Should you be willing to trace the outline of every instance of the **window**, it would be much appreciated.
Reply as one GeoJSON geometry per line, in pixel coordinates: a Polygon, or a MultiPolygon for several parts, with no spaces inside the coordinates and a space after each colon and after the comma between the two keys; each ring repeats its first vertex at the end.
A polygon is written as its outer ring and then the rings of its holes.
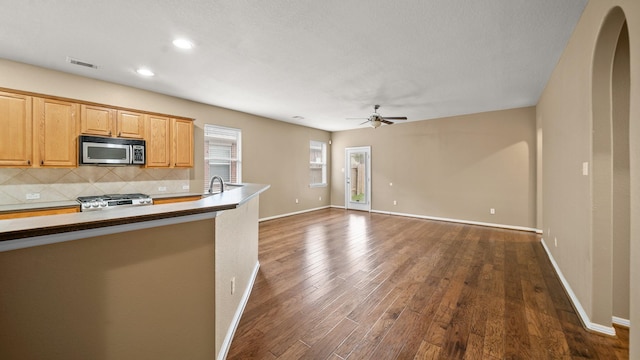
{"type": "Polygon", "coordinates": [[[326,143],[318,141],[310,141],[310,186],[312,187],[327,186],[326,161],[326,143]]]}
{"type": "MultiPolygon", "coordinates": [[[[216,175],[220,176],[225,182],[234,183],[238,183],[242,182],[241,175],[241,130],[237,129],[205,124],[204,129],[204,162],[205,186],[204,191],[207,192],[209,188],[210,179],[216,175]]],[[[219,187],[217,181],[215,186],[219,187]]]]}

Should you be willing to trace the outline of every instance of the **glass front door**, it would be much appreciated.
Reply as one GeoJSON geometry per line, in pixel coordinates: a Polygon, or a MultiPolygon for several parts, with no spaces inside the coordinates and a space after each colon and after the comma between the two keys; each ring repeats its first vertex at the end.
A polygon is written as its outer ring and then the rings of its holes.
{"type": "Polygon", "coordinates": [[[364,210],[368,211],[372,208],[370,199],[371,195],[370,190],[370,147],[349,148],[346,149],[345,187],[346,207],[348,209],[364,210]]]}

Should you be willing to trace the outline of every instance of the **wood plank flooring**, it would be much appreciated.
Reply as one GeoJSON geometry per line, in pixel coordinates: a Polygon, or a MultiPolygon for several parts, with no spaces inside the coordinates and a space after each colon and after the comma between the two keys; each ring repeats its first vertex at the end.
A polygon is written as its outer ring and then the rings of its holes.
{"type": "Polygon", "coordinates": [[[260,271],[228,354],[228,359],[485,359],[628,359],[628,330],[619,329],[617,338],[597,335],[584,330],[563,289],[536,235],[532,233],[337,209],[326,209],[260,223],[259,249],[260,271]]]}

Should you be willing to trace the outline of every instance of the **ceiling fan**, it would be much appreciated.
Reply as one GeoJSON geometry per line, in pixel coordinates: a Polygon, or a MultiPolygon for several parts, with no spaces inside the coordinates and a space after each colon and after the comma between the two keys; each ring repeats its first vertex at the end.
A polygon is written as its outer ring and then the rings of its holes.
{"type": "Polygon", "coordinates": [[[349,118],[352,119],[365,119],[367,120],[359,125],[365,124],[369,122],[371,127],[376,128],[380,127],[383,123],[389,125],[394,124],[393,120],[407,120],[407,117],[391,117],[381,116],[377,111],[381,106],[376,104],[374,107],[374,113],[367,118],[349,118]]]}

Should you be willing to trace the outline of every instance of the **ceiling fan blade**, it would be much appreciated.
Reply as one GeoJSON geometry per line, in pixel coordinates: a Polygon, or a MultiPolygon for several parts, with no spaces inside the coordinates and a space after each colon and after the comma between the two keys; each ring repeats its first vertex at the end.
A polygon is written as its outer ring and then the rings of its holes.
{"type": "Polygon", "coordinates": [[[381,118],[380,120],[381,122],[389,125],[394,124],[394,122],[384,119],[386,118],[381,118]]]}
{"type": "Polygon", "coordinates": [[[368,119],[366,120],[370,119],[365,117],[362,117],[358,118],[344,118],[347,120],[363,120],[368,119]]]}
{"type": "Polygon", "coordinates": [[[366,120],[368,121],[363,122],[360,124],[358,125],[362,125],[370,122],[370,120],[366,120]]]}
{"type": "Polygon", "coordinates": [[[382,119],[393,120],[407,120],[407,117],[389,117],[383,116],[385,117],[381,117],[382,119]]]}

